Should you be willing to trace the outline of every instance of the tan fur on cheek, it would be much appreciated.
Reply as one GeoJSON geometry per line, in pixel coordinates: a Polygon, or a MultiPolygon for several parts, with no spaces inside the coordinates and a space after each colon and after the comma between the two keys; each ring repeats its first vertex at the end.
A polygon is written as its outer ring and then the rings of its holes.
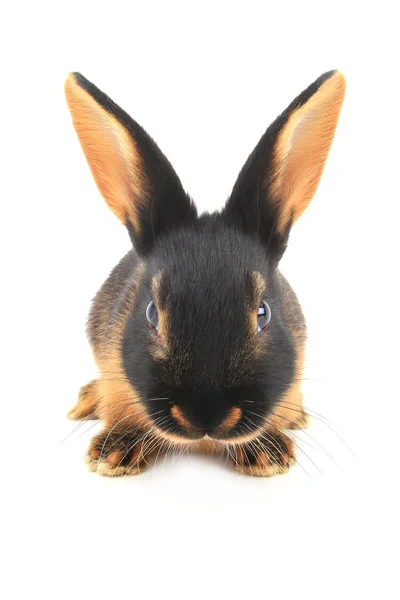
{"type": "Polygon", "coordinates": [[[169,325],[167,311],[161,307],[160,294],[160,290],[162,282],[162,271],[153,277],[152,284],[152,288],[153,298],[157,309],[158,317],[158,331],[154,333],[152,342],[150,347],[150,351],[153,357],[157,360],[164,360],[168,357],[169,348],[168,339],[169,325]]]}
{"type": "Polygon", "coordinates": [[[266,281],[258,271],[254,271],[252,274],[253,285],[255,290],[255,294],[257,299],[258,304],[262,299],[262,296],[264,292],[266,285],[266,281]]]}
{"type": "Polygon", "coordinates": [[[150,352],[151,354],[155,360],[164,360],[168,357],[166,349],[160,340],[154,340],[150,347],[150,352]]]}
{"type": "Polygon", "coordinates": [[[101,375],[97,381],[98,402],[96,411],[107,427],[111,427],[123,418],[121,425],[127,427],[137,425],[144,429],[150,429],[152,424],[138,392],[128,379],[124,369],[122,355],[122,340],[126,322],[134,309],[136,295],[144,270],[143,264],[139,266],[126,297],[124,306],[118,321],[114,321],[112,331],[107,326],[109,316],[106,311],[100,313],[100,325],[101,331],[98,335],[99,341],[94,350],[94,356],[101,375]]]}
{"type": "Polygon", "coordinates": [[[242,415],[242,410],[238,407],[234,407],[229,411],[228,415],[222,423],[217,427],[216,433],[219,434],[227,432],[235,427],[240,420],[242,415]]]}
{"type": "Polygon", "coordinates": [[[185,417],[181,409],[181,408],[176,405],[174,405],[171,409],[171,413],[174,419],[178,422],[180,426],[190,434],[191,433],[197,433],[197,428],[190,423],[185,417]]]}
{"type": "Polygon", "coordinates": [[[259,358],[265,353],[268,342],[268,329],[260,334],[258,331],[258,309],[262,301],[266,286],[266,281],[259,272],[256,271],[252,273],[252,277],[254,289],[254,293],[256,300],[253,308],[252,306],[249,315],[249,325],[252,336],[253,354],[255,358],[259,358]]]}

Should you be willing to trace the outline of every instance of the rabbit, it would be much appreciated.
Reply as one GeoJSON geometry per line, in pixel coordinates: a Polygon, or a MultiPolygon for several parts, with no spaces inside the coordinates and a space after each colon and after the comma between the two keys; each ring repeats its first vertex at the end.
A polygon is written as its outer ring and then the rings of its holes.
{"type": "Polygon", "coordinates": [[[105,428],[91,441],[86,459],[89,469],[102,475],[115,476],[140,473],[149,460],[171,448],[226,454],[237,473],[267,477],[286,472],[296,461],[294,443],[288,430],[307,427],[310,418],[303,407],[301,384],[306,338],[305,320],[296,295],[278,268],[286,248],[291,228],[309,204],[318,186],[335,132],[345,92],[345,78],[339,71],[333,70],[320,76],[288,106],[266,131],[244,165],[224,207],[219,212],[200,214],[166,157],[145,130],[106,95],[79,73],[71,73],[66,79],[65,92],[74,127],[98,189],[112,211],[127,228],[133,247],[110,274],[93,301],[87,325],[88,336],[100,376],[81,388],[77,403],[67,415],[74,420],[101,419],[105,428]]]}

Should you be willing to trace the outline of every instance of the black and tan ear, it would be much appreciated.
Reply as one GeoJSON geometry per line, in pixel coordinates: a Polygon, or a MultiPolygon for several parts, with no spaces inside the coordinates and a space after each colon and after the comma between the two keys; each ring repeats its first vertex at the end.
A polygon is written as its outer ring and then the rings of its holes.
{"type": "Polygon", "coordinates": [[[268,129],[248,159],[240,173],[224,211],[228,222],[235,224],[252,234],[256,233],[268,246],[269,252],[279,260],[285,249],[290,228],[307,207],[318,186],[333,139],[344,97],[346,84],[343,75],[337,71],[332,71],[323,75],[298,96],[268,129]]]}
{"type": "Polygon", "coordinates": [[[194,205],[184,191],[177,175],[166,158],[152,139],[136,122],[106,95],[79,73],[70,73],[65,83],[65,93],[73,124],[98,188],[108,205],[114,213],[127,228],[138,253],[145,254],[151,251],[158,236],[165,231],[191,221],[197,217],[194,205]]]}

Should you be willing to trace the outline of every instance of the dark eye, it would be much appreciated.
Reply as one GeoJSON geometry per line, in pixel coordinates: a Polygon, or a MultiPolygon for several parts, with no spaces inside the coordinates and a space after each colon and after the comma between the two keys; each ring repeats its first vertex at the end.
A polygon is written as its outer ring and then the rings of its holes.
{"type": "Polygon", "coordinates": [[[263,300],[258,310],[258,318],[257,316],[258,324],[258,332],[261,333],[265,331],[271,319],[271,311],[269,305],[264,301],[263,300]]]}
{"type": "Polygon", "coordinates": [[[146,317],[151,327],[156,331],[158,331],[159,326],[158,321],[158,313],[154,301],[151,301],[148,305],[146,311],[146,317]]]}

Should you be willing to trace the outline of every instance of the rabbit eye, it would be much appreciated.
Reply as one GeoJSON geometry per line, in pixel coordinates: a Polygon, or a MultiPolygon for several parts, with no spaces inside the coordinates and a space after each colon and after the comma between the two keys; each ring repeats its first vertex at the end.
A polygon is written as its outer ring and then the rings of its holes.
{"type": "Polygon", "coordinates": [[[271,319],[271,311],[269,305],[264,301],[263,300],[258,310],[258,314],[257,318],[258,322],[258,332],[261,333],[265,331],[271,319]]]}
{"type": "Polygon", "coordinates": [[[154,301],[151,301],[148,305],[146,311],[146,317],[152,329],[153,329],[158,332],[159,325],[158,314],[154,301]]]}

